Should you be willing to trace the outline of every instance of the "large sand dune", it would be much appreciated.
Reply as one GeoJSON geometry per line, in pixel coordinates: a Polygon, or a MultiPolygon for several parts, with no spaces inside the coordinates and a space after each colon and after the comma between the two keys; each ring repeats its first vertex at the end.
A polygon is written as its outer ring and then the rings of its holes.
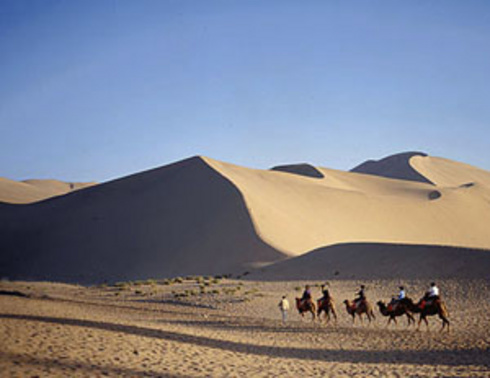
{"type": "MultiPolygon", "coordinates": [[[[399,177],[412,172],[406,179],[393,179],[374,174],[347,172],[304,165],[291,165],[274,170],[259,170],[246,168],[202,157],[198,157],[29,205],[0,204],[0,275],[13,278],[92,282],[193,274],[222,274],[240,272],[288,257],[299,256],[311,251],[347,243],[387,243],[412,246],[404,253],[414,253],[422,259],[429,255],[420,245],[490,249],[490,172],[445,159],[410,153],[383,159],[383,168],[393,173],[400,168],[399,177]],[[413,180],[413,171],[425,179],[413,180]]],[[[490,253],[473,260],[476,267],[489,267],[490,253]]],[[[372,254],[374,265],[384,254],[372,254]]],[[[315,268],[321,273],[323,267],[319,265],[315,268]]],[[[443,276],[455,270],[452,266],[443,276]]],[[[471,270],[471,263],[462,268],[471,270]]]]}
{"type": "Polygon", "coordinates": [[[283,255],[267,245],[256,236],[248,213],[238,190],[210,167],[200,158],[192,158],[181,162],[75,192],[68,195],[29,205],[0,205],[1,254],[0,275],[4,277],[34,279],[51,279],[73,282],[84,282],[109,281],[207,272],[225,274],[238,269],[245,269],[249,264],[280,259],[283,255]]]}

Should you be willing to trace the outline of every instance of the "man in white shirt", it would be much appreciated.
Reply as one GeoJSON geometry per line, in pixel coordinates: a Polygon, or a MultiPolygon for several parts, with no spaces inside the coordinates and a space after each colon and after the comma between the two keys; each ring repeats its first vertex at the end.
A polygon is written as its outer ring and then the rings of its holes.
{"type": "Polygon", "coordinates": [[[439,296],[439,290],[435,283],[433,282],[432,281],[431,286],[428,292],[428,298],[432,299],[434,298],[438,298],[439,296]]]}
{"type": "Polygon", "coordinates": [[[285,323],[286,323],[287,319],[287,315],[290,308],[289,302],[286,297],[287,296],[283,296],[281,301],[279,303],[279,305],[278,305],[281,311],[282,315],[282,322],[285,323]]]}

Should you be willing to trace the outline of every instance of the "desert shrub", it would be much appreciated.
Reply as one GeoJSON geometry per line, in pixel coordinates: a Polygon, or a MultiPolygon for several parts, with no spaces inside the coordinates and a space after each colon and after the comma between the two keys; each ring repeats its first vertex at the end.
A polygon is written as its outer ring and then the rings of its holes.
{"type": "Polygon", "coordinates": [[[168,279],[164,279],[162,282],[163,285],[171,285],[173,282],[172,281],[168,279]]]}
{"type": "Polygon", "coordinates": [[[216,278],[215,278],[210,282],[214,284],[219,284],[220,283],[220,279],[216,278]]]}
{"type": "Polygon", "coordinates": [[[215,289],[210,292],[212,294],[218,294],[221,292],[219,290],[215,289]]]}
{"type": "Polygon", "coordinates": [[[294,289],[296,290],[294,291],[301,291],[301,287],[300,286],[296,286],[294,289]]]}
{"type": "Polygon", "coordinates": [[[183,279],[181,277],[177,277],[173,279],[174,283],[183,283],[183,279]]]}
{"type": "Polygon", "coordinates": [[[143,294],[143,291],[139,290],[135,290],[134,292],[136,295],[140,295],[143,294]]]}

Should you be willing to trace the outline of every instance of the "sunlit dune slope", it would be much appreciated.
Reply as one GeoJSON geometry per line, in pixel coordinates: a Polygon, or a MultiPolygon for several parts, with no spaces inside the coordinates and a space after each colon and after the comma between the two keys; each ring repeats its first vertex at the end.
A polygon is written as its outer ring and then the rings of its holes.
{"type": "Polygon", "coordinates": [[[257,231],[261,238],[276,249],[290,255],[299,255],[318,248],[341,243],[364,242],[440,245],[490,249],[490,183],[490,172],[481,170],[448,160],[407,154],[404,166],[413,165],[410,169],[417,170],[420,166],[420,175],[435,183],[384,178],[375,175],[346,172],[318,167],[324,178],[302,176],[285,172],[253,170],[205,158],[207,162],[235,185],[243,195],[257,231]],[[461,185],[470,182],[474,185],[461,185]]]}

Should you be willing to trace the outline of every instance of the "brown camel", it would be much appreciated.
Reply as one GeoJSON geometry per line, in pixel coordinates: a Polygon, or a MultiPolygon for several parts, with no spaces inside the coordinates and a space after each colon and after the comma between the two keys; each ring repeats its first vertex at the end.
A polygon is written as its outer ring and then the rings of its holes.
{"type": "Polygon", "coordinates": [[[448,319],[449,315],[447,308],[444,302],[439,298],[429,300],[422,298],[416,305],[411,301],[407,302],[410,309],[413,313],[420,313],[420,318],[418,324],[417,330],[419,329],[422,321],[424,321],[428,329],[428,322],[427,317],[429,316],[438,315],[442,321],[442,325],[441,332],[447,326],[448,332],[450,328],[450,323],[448,319]]]}
{"type": "Polygon", "coordinates": [[[328,298],[330,299],[319,299],[317,302],[317,316],[320,321],[320,316],[323,310],[325,312],[325,316],[328,323],[330,320],[330,313],[331,311],[333,315],[336,322],[337,320],[336,308],[335,303],[332,297],[328,298]]]}
{"type": "Polygon", "coordinates": [[[382,315],[385,316],[389,316],[387,327],[393,320],[396,325],[397,323],[396,317],[401,316],[405,314],[408,320],[408,326],[416,322],[407,304],[406,300],[402,300],[396,304],[395,310],[390,310],[383,301],[378,301],[377,304],[382,315]]]}
{"type": "Polygon", "coordinates": [[[370,324],[371,323],[371,319],[375,319],[374,311],[371,304],[366,300],[362,300],[356,307],[355,303],[350,301],[347,299],[343,302],[346,306],[346,310],[352,317],[354,324],[355,322],[355,317],[356,313],[359,317],[362,324],[363,321],[362,314],[366,314],[370,324]]]}
{"type": "Polygon", "coordinates": [[[301,299],[296,297],[296,306],[301,316],[304,317],[304,313],[309,312],[312,314],[312,320],[315,320],[316,314],[316,307],[313,301],[309,300],[304,300],[304,301],[301,299]]]}

